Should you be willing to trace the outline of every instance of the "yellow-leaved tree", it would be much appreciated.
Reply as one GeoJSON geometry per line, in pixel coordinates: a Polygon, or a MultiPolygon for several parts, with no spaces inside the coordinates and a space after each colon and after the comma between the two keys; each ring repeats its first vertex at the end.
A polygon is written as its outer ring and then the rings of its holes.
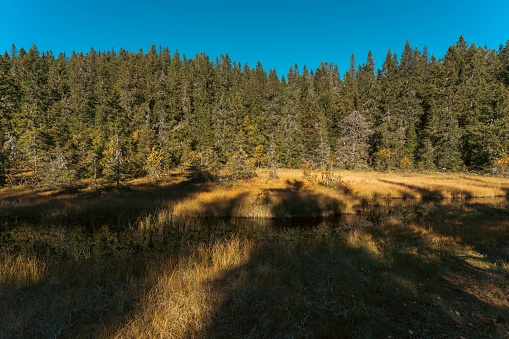
{"type": "Polygon", "coordinates": [[[509,156],[503,156],[494,161],[493,166],[494,171],[498,174],[505,176],[509,176],[509,156]]]}
{"type": "Polygon", "coordinates": [[[161,175],[163,171],[163,152],[155,147],[151,147],[153,148],[151,150],[147,156],[145,163],[145,169],[147,173],[150,177],[159,178],[160,178],[161,175]]]}

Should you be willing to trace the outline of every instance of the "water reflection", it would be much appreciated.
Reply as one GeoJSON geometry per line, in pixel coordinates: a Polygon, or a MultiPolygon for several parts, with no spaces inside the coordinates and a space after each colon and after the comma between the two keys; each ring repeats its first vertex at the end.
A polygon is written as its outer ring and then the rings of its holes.
{"type": "Polygon", "coordinates": [[[259,219],[237,218],[188,218],[184,220],[175,220],[164,225],[159,225],[151,229],[136,229],[132,227],[125,227],[121,229],[107,225],[100,225],[92,228],[78,223],[65,223],[58,225],[51,223],[34,223],[27,221],[10,223],[4,221],[0,245],[3,251],[44,256],[59,257],[100,257],[116,255],[164,251],[178,251],[187,246],[212,243],[218,240],[234,236],[249,239],[259,239],[273,237],[291,230],[295,236],[311,236],[319,230],[327,229],[326,233],[341,233],[361,226],[362,222],[367,220],[364,216],[350,215],[345,216],[323,219],[319,218],[297,219],[259,219]]]}

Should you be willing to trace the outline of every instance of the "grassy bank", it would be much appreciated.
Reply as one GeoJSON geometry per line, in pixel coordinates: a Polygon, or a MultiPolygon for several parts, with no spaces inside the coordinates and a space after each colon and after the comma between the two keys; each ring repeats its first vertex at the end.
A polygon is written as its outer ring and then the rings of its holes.
{"type": "Polygon", "coordinates": [[[425,200],[447,201],[453,199],[469,201],[480,198],[484,199],[505,200],[509,195],[509,179],[461,174],[436,173],[432,174],[411,174],[368,172],[337,172],[343,179],[344,184],[338,188],[323,187],[303,179],[302,170],[280,170],[278,179],[269,180],[267,172],[259,171],[257,177],[223,184],[189,182],[185,176],[175,176],[162,180],[137,179],[120,186],[103,186],[84,183],[80,186],[63,190],[39,189],[32,190],[18,187],[0,190],[0,217],[15,219],[29,218],[54,221],[60,219],[91,223],[105,222],[121,225],[135,222],[149,224],[158,223],[163,224],[172,218],[211,217],[282,218],[297,217],[324,217],[333,215],[361,213],[368,205],[379,204],[411,204],[425,200]]]}
{"type": "Polygon", "coordinates": [[[336,189],[313,185],[302,179],[300,171],[282,170],[278,180],[269,180],[262,171],[257,178],[221,185],[188,182],[182,176],[155,182],[140,179],[119,187],[93,187],[89,185],[63,190],[30,190],[14,188],[0,190],[0,338],[23,337],[86,337],[115,338],[151,337],[353,337],[434,338],[438,337],[501,338],[509,336],[509,240],[508,179],[446,174],[412,175],[366,172],[340,172],[347,185],[336,189]],[[321,216],[350,213],[358,215],[324,220],[317,218],[297,222],[238,218],[234,217],[321,216]],[[191,216],[208,216],[202,220],[191,216]]]}

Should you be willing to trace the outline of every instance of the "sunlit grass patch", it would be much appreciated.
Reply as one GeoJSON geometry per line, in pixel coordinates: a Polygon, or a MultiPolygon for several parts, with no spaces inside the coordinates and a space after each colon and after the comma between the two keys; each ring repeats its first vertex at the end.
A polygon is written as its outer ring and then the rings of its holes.
{"type": "Polygon", "coordinates": [[[176,217],[234,217],[259,218],[321,217],[345,213],[342,207],[343,202],[341,196],[333,190],[319,187],[313,188],[301,180],[293,179],[293,176],[282,176],[277,180],[266,183],[261,179],[254,179],[238,182],[232,187],[219,185],[210,191],[197,193],[175,203],[171,213],[176,217]]]}
{"type": "Polygon", "coordinates": [[[339,173],[357,195],[367,198],[371,197],[376,194],[384,197],[399,198],[409,197],[417,199],[430,198],[449,198],[468,199],[476,197],[504,197],[507,193],[503,190],[509,188],[509,180],[502,178],[461,174],[439,173],[433,173],[429,174],[421,173],[411,173],[409,174],[393,172],[387,173],[370,171],[360,172],[340,171],[339,173]]]}
{"type": "Polygon", "coordinates": [[[36,283],[42,280],[46,273],[46,267],[45,263],[32,256],[23,255],[19,254],[17,255],[6,253],[2,253],[0,256],[0,285],[13,285],[22,286],[36,283]]]}
{"type": "MultiPolygon", "coordinates": [[[[220,304],[228,292],[237,282],[232,282],[232,286],[224,286],[224,290],[213,290],[208,286],[208,282],[219,277],[226,272],[246,263],[252,250],[252,242],[235,238],[219,241],[211,245],[200,245],[188,255],[176,260],[170,259],[164,259],[151,270],[159,273],[152,278],[154,285],[141,302],[139,310],[130,321],[115,332],[110,328],[105,335],[117,338],[148,337],[194,337],[204,332],[214,313],[214,307],[220,304]]],[[[244,280],[242,284],[249,283],[244,280]]]]}
{"type": "Polygon", "coordinates": [[[353,232],[348,236],[347,241],[348,245],[354,248],[360,249],[376,258],[382,257],[382,249],[380,245],[375,241],[371,235],[363,232],[353,232]]]}

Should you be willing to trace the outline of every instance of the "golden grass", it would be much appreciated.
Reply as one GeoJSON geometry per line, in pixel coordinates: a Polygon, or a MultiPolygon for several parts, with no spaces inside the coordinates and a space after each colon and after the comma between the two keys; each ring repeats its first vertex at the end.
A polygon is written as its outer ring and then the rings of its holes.
{"type": "Polygon", "coordinates": [[[42,280],[46,272],[46,267],[45,263],[33,256],[19,255],[15,255],[7,253],[0,254],[0,285],[14,285],[23,286],[36,283],[42,280]]]}
{"type": "Polygon", "coordinates": [[[259,171],[258,177],[222,185],[210,183],[191,183],[177,176],[162,180],[137,179],[119,187],[91,187],[86,185],[68,190],[30,190],[23,188],[0,189],[0,214],[9,230],[1,234],[0,244],[7,249],[0,257],[0,313],[7,315],[0,322],[0,337],[79,337],[94,336],[108,338],[154,337],[230,337],[234,335],[250,337],[379,337],[389,335],[398,337],[442,337],[476,337],[487,333],[497,337],[509,336],[509,265],[508,261],[509,227],[507,207],[485,203],[490,199],[507,202],[509,183],[507,179],[461,174],[414,174],[338,171],[346,183],[345,187],[329,188],[303,181],[301,170],[279,170],[279,179],[269,180],[266,171],[259,171]],[[360,217],[351,222],[323,221],[301,228],[264,226],[263,235],[248,239],[234,232],[228,236],[208,234],[204,241],[193,238],[200,231],[173,222],[197,217],[274,218],[326,216],[358,212],[360,217]],[[79,233],[75,240],[66,226],[80,223],[92,229],[92,240],[79,233]],[[30,217],[28,229],[18,229],[18,217],[30,217]],[[434,198],[434,204],[425,205],[424,200],[434,198]],[[56,232],[48,224],[61,228],[56,232]]]}
{"type": "Polygon", "coordinates": [[[343,239],[331,237],[324,239],[273,239],[268,245],[234,237],[206,246],[202,245],[176,263],[160,266],[157,271],[162,272],[154,281],[154,286],[145,296],[136,314],[120,328],[110,328],[101,336],[116,338],[148,337],[267,336],[342,336],[407,336],[410,332],[417,336],[457,336],[489,334],[499,338],[509,333],[509,319],[505,313],[509,308],[509,289],[507,268],[472,247],[478,243],[487,240],[485,224],[480,225],[476,242],[468,240],[472,230],[454,226],[450,233],[434,221],[427,223],[408,223],[390,216],[376,229],[353,230],[343,239]]]}
{"type": "Polygon", "coordinates": [[[103,336],[117,338],[188,337],[196,337],[204,333],[214,314],[214,307],[221,304],[230,286],[226,286],[223,291],[214,290],[207,284],[212,280],[216,279],[228,271],[236,268],[248,262],[253,245],[248,241],[240,241],[237,237],[221,241],[209,246],[200,245],[187,257],[183,257],[175,263],[172,259],[161,262],[153,270],[161,273],[154,277],[154,285],[144,297],[141,303],[142,307],[137,312],[130,321],[117,331],[110,329],[103,336]]]}
{"type": "MultiPolygon", "coordinates": [[[[145,338],[230,337],[409,337],[453,337],[506,336],[509,332],[509,271],[504,251],[509,250],[509,223],[506,210],[474,204],[423,207],[422,216],[389,211],[374,222],[369,218],[354,219],[337,224],[324,222],[304,228],[267,228],[262,238],[248,238],[235,233],[215,240],[190,243],[178,252],[157,251],[147,246],[135,257],[119,255],[72,261],[7,253],[0,258],[0,311],[6,315],[0,322],[0,337],[57,337],[145,338]]],[[[143,218],[144,229],[134,234],[147,237],[154,224],[169,222],[168,215],[143,218]]]]}
{"type": "MultiPolygon", "coordinates": [[[[302,217],[323,217],[341,214],[355,214],[374,204],[401,204],[403,200],[420,200],[431,199],[442,200],[505,199],[509,194],[509,179],[465,174],[435,173],[386,173],[370,171],[337,171],[346,185],[338,188],[325,187],[303,180],[302,170],[280,169],[278,172],[279,178],[270,180],[267,170],[259,170],[255,178],[237,181],[224,185],[208,183],[190,183],[182,176],[173,176],[167,179],[153,180],[146,178],[132,180],[121,187],[94,185],[86,181],[76,188],[67,190],[41,189],[32,190],[21,187],[0,189],[0,207],[4,215],[17,216],[22,213],[44,219],[52,220],[84,214],[87,219],[94,213],[100,216],[109,214],[101,211],[106,208],[102,201],[127,211],[148,210],[155,211],[148,217],[158,219],[157,223],[164,224],[173,218],[206,217],[277,218],[302,217]],[[39,206],[39,210],[35,212],[35,206],[39,206]]],[[[140,219],[140,227],[146,227],[147,221],[140,219]]],[[[151,219],[149,224],[154,225],[151,219]]]]}
{"type": "Polygon", "coordinates": [[[479,198],[505,198],[509,191],[509,179],[473,175],[440,173],[424,174],[383,173],[371,171],[363,172],[337,171],[347,185],[340,188],[330,188],[312,184],[303,179],[301,170],[282,169],[278,171],[279,179],[269,180],[267,172],[260,170],[256,178],[238,181],[229,187],[217,186],[208,191],[195,194],[179,201],[172,206],[171,215],[184,217],[225,216],[259,218],[296,217],[320,217],[338,214],[354,214],[365,205],[390,200],[412,199],[416,200],[429,199],[460,199],[469,200],[479,198]]]}
{"type": "Polygon", "coordinates": [[[350,186],[354,194],[367,198],[378,196],[390,198],[402,198],[409,197],[417,199],[430,198],[474,198],[497,197],[505,197],[509,186],[509,180],[505,178],[483,176],[463,174],[441,173],[431,173],[427,174],[419,173],[389,173],[369,171],[367,172],[354,172],[343,171],[338,172],[350,186]]]}

